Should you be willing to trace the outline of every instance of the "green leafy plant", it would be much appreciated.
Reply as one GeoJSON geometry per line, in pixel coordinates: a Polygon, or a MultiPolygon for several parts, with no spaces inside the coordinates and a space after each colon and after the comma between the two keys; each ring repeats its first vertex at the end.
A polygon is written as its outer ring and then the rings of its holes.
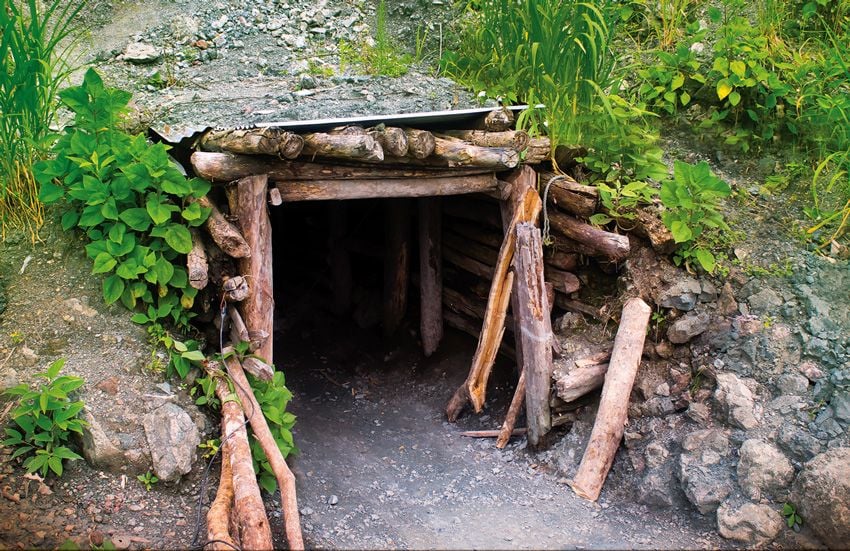
{"type": "Polygon", "coordinates": [[[32,174],[32,164],[44,157],[49,146],[47,139],[56,111],[56,94],[71,72],[69,61],[75,42],[71,37],[75,31],[74,20],[86,2],[24,0],[20,2],[4,2],[0,14],[0,234],[5,235],[7,228],[14,227],[28,229],[34,240],[43,221],[43,208],[38,199],[38,185],[32,174]]]}
{"type": "Polygon", "coordinates": [[[74,123],[58,138],[52,150],[56,158],[38,163],[34,169],[41,187],[40,198],[47,205],[64,199],[71,205],[62,218],[62,227],[67,230],[77,226],[85,232],[90,241],[85,252],[94,261],[93,273],[107,275],[103,283],[103,297],[108,304],[120,300],[128,308],[137,311],[132,320],[138,323],[147,323],[169,318],[180,327],[186,327],[193,315],[189,310],[198,291],[189,285],[183,258],[192,248],[191,226],[200,226],[210,212],[192,200],[207,194],[210,184],[200,179],[186,179],[168,155],[165,144],[151,144],[141,135],[131,136],[117,129],[130,97],[129,93],[105,86],[97,73],[90,68],[85,75],[82,85],[65,89],[60,94],[61,102],[75,114],[74,123]]]}
{"type": "MultiPolygon", "coordinates": [[[[360,67],[368,74],[396,77],[406,74],[415,58],[410,54],[400,52],[398,47],[388,32],[387,17],[387,9],[385,0],[381,0],[378,6],[375,29],[374,38],[362,40],[358,46],[344,40],[339,45],[340,68],[343,72],[346,66],[354,65],[360,67]]],[[[420,51],[419,41],[417,38],[417,51],[420,51]]]]}
{"type": "Polygon", "coordinates": [[[203,451],[202,457],[209,458],[213,457],[218,453],[221,443],[220,439],[216,438],[217,439],[209,439],[204,442],[200,443],[198,447],[203,451]]]}
{"type": "Polygon", "coordinates": [[[707,273],[714,271],[716,264],[715,256],[706,245],[708,232],[715,231],[729,230],[719,209],[720,200],[732,194],[729,185],[711,172],[708,163],[704,162],[693,165],[677,160],[674,164],[674,177],[661,183],[660,197],[665,208],[661,219],[671,232],[679,248],[674,259],[678,265],[684,262],[688,266],[694,259],[707,273]]]}
{"type": "Polygon", "coordinates": [[[137,480],[145,487],[146,491],[150,491],[152,488],[159,480],[151,471],[147,471],[147,472],[141,475],[137,475],[137,480]]]}
{"type": "Polygon", "coordinates": [[[178,340],[159,323],[153,322],[148,327],[149,343],[153,346],[150,365],[158,364],[159,360],[158,353],[161,346],[165,350],[169,359],[165,369],[167,378],[176,373],[181,379],[185,378],[192,367],[204,361],[206,357],[200,348],[200,342],[194,339],[178,340]]]}
{"type": "Polygon", "coordinates": [[[702,71],[702,65],[692,46],[704,37],[706,30],[700,28],[699,22],[688,25],[689,40],[680,43],[671,52],[660,49],[650,52],[647,63],[637,69],[638,83],[637,96],[656,112],[665,112],[672,115],[677,113],[679,109],[689,106],[693,97],[706,82],[706,78],[702,71]]]}
{"type": "Polygon", "coordinates": [[[792,504],[787,502],[783,504],[782,513],[788,527],[798,531],[802,528],[803,523],[803,519],[798,513],[796,507],[792,504]]]}
{"type": "Polygon", "coordinates": [[[36,375],[45,381],[33,390],[23,384],[7,389],[5,395],[19,397],[19,403],[10,416],[16,425],[5,429],[6,438],[2,445],[16,448],[11,458],[27,456],[23,464],[29,473],[38,471],[44,477],[51,471],[60,477],[63,472],[63,461],[82,459],[67,446],[72,431],[81,434],[86,422],[78,417],[84,406],[83,402],[71,398],[72,393],[84,384],[83,378],[71,376],[58,376],[65,363],[65,359],[59,359],[50,364],[45,372],[36,375]]]}
{"type": "Polygon", "coordinates": [[[624,222],[635,219],[637,208],[642,205],[651,204],[658,191],[645,182],[634,181],[624,185],[617,179],[610,183],[600,182],[596,184],[599,191],[600,200],[606,213],[599,213],[590,217],[590,223],[604,225],[616,220],[618,225],[622,226],[624,222]]]}

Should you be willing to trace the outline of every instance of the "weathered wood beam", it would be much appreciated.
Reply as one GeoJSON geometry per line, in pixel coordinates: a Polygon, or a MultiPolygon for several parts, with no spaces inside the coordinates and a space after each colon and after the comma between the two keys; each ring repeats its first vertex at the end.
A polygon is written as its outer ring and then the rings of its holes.
{"type": "Polygon", "coordinates": [[[551,172],[540,172],[540,187],[542,193],[549,185],[547,201],[565,211],[587,219],[598,211],[599,195],[598,188],[581,184],[568,176],[551,172]]]}
{"type": "Polygon", "coordinates": [[[630,252],[630,244],[627,236],[601,230],[587,223],[568,215],[550,210],[548,214],[549,220],[552,230],[593,250],[600,255],[616,261],[624,260],[630,252]]]}
{"type": "Polygon", "coordinates": [[[411,254],[411,203],[406,199],[384,201],[385,224],[384,288],[383,295],[383,332],[386,337],[392,336],[398,329],[407,309],[411,254]]]}
{"type": "Polygon", "coordinates": [[[498,132],[489,132],[481,130],[446,130],[441,133],[440,137],[446,136],[463,140],[475,145],[483,147],[496,147],[511,148],[519,152],[523,151],[528,147],[530,140],[528,133],[522,130],[509,130],[498,132]]]}
{"type": "Polygon", "coordinates": [[[353,133],[312,133],[303,135],[304,147],[301,154],[304,157],[349,160],[368,162],[382,162],[384,158],[384,153],[379,143],[371,136],[364,132],[363,134],[353,133]]]}
{"type": "Polygon", "coordinates": [[[429,357],[436,351],[443,336],[442,298],[443,292],[442,267],[442,214],[439,197],[431,197],[418,199],[418,218],[420,293],[420,335],[425,356],[429,357]]]}
{"type": "Polygon", "coordinates": [[[335,200],[377,198],[424,197],[465,194],[498,190],[498,183],[493,173],[468,176],[427,178],[339,180],[293,181],[278,181],[276,185],[283,200],[288,202],[322,200],[335,200]]]}
{"type": "Polygon", "coordinates": [[[198,145],[203,151],[218,152],[224,151],[241,154],[260,154],[277,156],[289,159],[294,159],[300,155],[304,146],[304,140],[300,135],[267,126],[266,128],[221,130],[215,129],[208,131],[200,138],[198,145]]]}

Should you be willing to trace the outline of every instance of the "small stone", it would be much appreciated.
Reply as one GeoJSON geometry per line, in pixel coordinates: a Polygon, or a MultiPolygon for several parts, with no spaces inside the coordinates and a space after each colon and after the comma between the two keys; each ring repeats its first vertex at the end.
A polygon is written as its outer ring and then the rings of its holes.
{"type": "Polygon", "coordinates": [[[811,381],[816,382],[824,377],[825,375],[824,371],[813,361],[804,361],[798,366],[799,371],[811,381]]]}
{"type": "Polygon", "coordinates": [[[200,442],[200,435],[197,427],[185,410],[175,404],[168,402],[146,415],[143,420],[143,425],[151,453],[154,473],[163,481],[172,481],[191,471],[192,466],[196,458],[197,447],[200,442]]]}
{"type": "Polygon", "coordinates": [[[783,520],[779,513],[767,505],[757,504],[747,502],[742,504],[735,503],[730,500],[725,502],[717,509],[717,522],[720,535],[725,538],[739,541],[752,546],[762,546],[772,541],[783,527],[783,520]]]}
{"type": "Polygon", "coordinates": [[[672,357],[673,353],[673,347],[669,341],[663,340],[656,344],[655,349],[656,354],[663,359],[668,359],[672,357]]]}
{"type": "Polygon", "coordinates": [[[718,292],[716,287],[710,282],[704,279],[701,283],[701,292],[698,298],[702,302],[711,302],[715,300],[718,296],[718,292]]]}
{"type": "Polygon", "coordinates": [[[720,414],[724,416],[727,422],[736,427],[748,430],[757,426],[759,422],[755,415],[754,410],[755,401],[752,393],[743,380],[731,373],[717,373],[717,387],[714,393],[714,398],[720,414]]]}
{"type": "Polygon", "coordinates": [[[823,446],[821,442],[802,428],[788,423],[781,425],[778,431],[776,441],[780,448],[791,458],[799,463],[803,463],[810,460],[823,451],[823,446]]]}
{"type": "Polygon", "coordinates": [[[834,394],[830,402],[830,407],[833,413],[834,418],[840,423],[847,425],[850,424],[850,392],[845,390],[834,394]]]}
{"type": "Polygon", "coordinates": [[[19,351],[22,366],[32,366],[37,364],[39,360],[39,356],[31,349],[27,345],[23,345],[19,351]]]}
{"type": "Polygon", "coordinates": [[[769,313],[783,304],[782,298],[772,289],[768,287],[763,289],[757,293],[752,295],[747,299],[751,312],[757,315],[769,313]]]}
{"type": "Polygon", "coordinates": [[[334,495],[331,495],[328,500],[328,504],[332,506],[334,506],[338,504],[339,500],[338,496],[334,495]]]}
{"type": "Polygon", "coordinates": [[[310,516],[315,513],[314,512],[310,507],[305,507],[301,509],[301,514],[304,516],[310,516]]]}
{"type": "Polygon", "coordinates": [[[138,65],[144,65],[156,63],[160,59],[161,55],[159,51],[152,45],[140,42],[135,42],[127,45],[123,53],[122,58],[127,62],[138,65]]]}
{"type": "Polygon", "coordinates": [[[99,382],[96,386],[96,388],[110,395],[115,395],[118,391],[119,379],[117,376],[113,376],[99,382]]]}
{"type": "Polygon", "coordinates": [[[692,402],[688,407],[686,414],[691,420],[701,425],[706,425],[710,419],[710,412],[709,408],[706,404],[697,402],[692,402]]]}
{"type": "Polygon", "coordinates": [[[737,469],[738,481],[744,494],[755,501],[759,501],[764,496],[780,500],[786,498],[787,490],[793,480],[795,472],[791,463],[781,451],[771,444],[755,439],[748,439],[742,445],[739,451],[739,461],[737,469]]]}
{"type": "Polygon", "coordinates": [[[738,304],[734,297],[734,293],[730,283],[726,282],[722,288],[716,302],[717,312],[721,315],[726,316],[730,316],[734,314],[738,311],[738,304]]]}
{"type": "Polygon", "coordinates": [[[808,393],[809,383],[808,378],[801,374],[797,373],[788,373],[780,376],[777,380],[776,386],[782,395],[789,396],[803,396],[808,393]]]}
{"type": "Polygon", "coordinates": [[[690,313],[674,321],[668,329],[667,336],[671,343],[678,344],[684,344],[707,330],[710,320],[708,314],[704,313],[697,313],[699,314],[690,313]]]}

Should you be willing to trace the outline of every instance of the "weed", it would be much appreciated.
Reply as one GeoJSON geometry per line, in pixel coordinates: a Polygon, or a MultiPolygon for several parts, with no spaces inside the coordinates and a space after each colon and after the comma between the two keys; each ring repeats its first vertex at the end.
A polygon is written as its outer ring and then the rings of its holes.
{"type": "Polygon", "coordinates": [[[651,204],[658,191],[645,182],[635,181],[623,185],[618,178],[613,181],[609,183],[601,182],[597,183],[600,200],[607,214],[599,213],[590,217],[590,223],[603,225],[615,220],[621,228],[623,223],[635,219],[635,212],[639,206],[651,204]]]}
{"type": "Polygon", "coordinates": [[[659,309],[652,313],[651,318],[652,330],[654,334],[654,340],[659,343],[662,327],[667,323],[667,317],[659,306],[659,309]]]}
{"type": "Polygon", "coordinates": [[[412,55],[400,52],[390,35],[387,28],[387,10],[385,0],[381,0],[378,6],[374,38],[363,40],[359,47],[344,41],[339,44],[340,70],[344,71],[346,66],[352,65],[361,67],[367,74],[398,77],[407,73],[410,65],[414,60],[412,55]]]}
{"type": "Polygon", "coordinates": [[[20,397],[18,405],[12,412],[11,417],[18,428],[8,427],[4,430],[7,438],[1,444],[15,448],[12,458],[29,455],[23,463],[29,473],[38,471],[43,477],[50,471],[61,477],[63,470],[63,461],[81,459],[81,457],[66,446],[72,432],[80,434],[87,423],[78,417],[84,406],[83,401],[73,401],[70,396],[73,392],[84,384],[84,379],[72,376],[58,376],[66,360],[60,359],[51,363],[46,371],[35,375],[45,381],[34,390],[30,390],[27,385],[21,384],[4,391],[4,395],[20,397]]]}
{"type": "Polygon", "coordinates": [[[25,338],[21,332],[16,330],[9,335],[12,346],[16,346],[25,342],[25,338]]]}
{"type": "Polygon", "coordinates": [[[209,439],[205,442],[200,443],[198,447],[203,451],[202,457],[207,459],[213,457],[218,453],[221,443],[220,439],[209,439]]]}
{"type": "Polygon", "coordinates": [[[782,514],[786,521],[787,526],[797,532],[802,528],[803,522],[802,517],[798,514],[796,506],[787,502],[783,504],[782,514]]]}
{"type": "Polygon", "coordinates": [[[45,157],[49,144],[50,125],[54,120],[57,92],[70,73],[69,59],[75,40],[66,40],[74,31],[74,20],[84,5],[84,1],[70,2],[55,0],[45,3],[38,0],[25,0],[21,2],[4,2],[0,12],[0,235],[5,236],[6,230],[13,227],[28,230],[33,240],[37,240],[37,232],[43,222],[43,208],[38,199],[38,185],[32,173],[32,164],[45,157]]]}
{"type": "Polygon", "coordinates": [[[149,492],[152,488],[159,480],[151,471],[147,471],[147,472],[143,474],[136,477],[145,488],[149,492]]]}

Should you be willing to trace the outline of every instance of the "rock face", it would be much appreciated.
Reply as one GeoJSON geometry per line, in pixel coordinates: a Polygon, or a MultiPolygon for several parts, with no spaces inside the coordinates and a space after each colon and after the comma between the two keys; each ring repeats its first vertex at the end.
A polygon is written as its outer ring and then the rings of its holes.
{"type": "Polygon", "coordinates": [[[742,380],[732,373],[717,373],[717,386],[714,396],[717,406],[717,410],[728,423],[738,428],[748,430],[757,426],[759,422],[754,413],[755,400],[751,390],[746,386],[742,380]]]}
{"type": "Polygon", "coordinates": [[[731,468],[727,459],[731,451],[728,439],[724,433],[716,429],[707,429],[694,432],[685,437],[682,443],[684,451],[679,459],[678,476],[687,499],[704,515],[713,512],[731,492],[733,487],[731,468]]]}
{"type": "Polygon", "coordinates": [[[783,499],[794,477],[794,468],[786,456],[774,446],[765,442],[755,439],[749,439],[744,442],[739,451],[740,457],[737,470],[738,482],[744,494],[755,501],[759,501],[764,495],[778,500],[783,499]]]}
{"type": "Polygon", "coordinates": [[[751,546],[762,546],[772,541],[783,527],[783,520],[780,514],[767,505],[750,503],[735,503],[730,500],[723,503],[717,510],[717,523],[720,534],[725,538],[739,541],[751,546]]]}
{"type": "Polygon", "coordinates": [[[836,549],[845,548],[850,540],[850,448],[834,448],[819,455],[806,464],[794,483],[792,490],[792,499],[805,523],[828,547],[836,549]]]}
{"type": "Polygon", "coordinates": [[[189,472],[195,459],[197,447],[200,442],[200,435],[197,427],[188,414],[180,407],[172,403],[166,403],[144,416],[143,424],[151,453],[154,472],[158,478],[164,481],[172,481],[189,472]]]}
{"type": "Polygon", "coordinates": [[[667,336],[670,341],[675,344],[683,344],[706,331],[709,325],[710,318],[708,314],[704,313],[691,313],[673,322],[668,330],[667,336]]]}

